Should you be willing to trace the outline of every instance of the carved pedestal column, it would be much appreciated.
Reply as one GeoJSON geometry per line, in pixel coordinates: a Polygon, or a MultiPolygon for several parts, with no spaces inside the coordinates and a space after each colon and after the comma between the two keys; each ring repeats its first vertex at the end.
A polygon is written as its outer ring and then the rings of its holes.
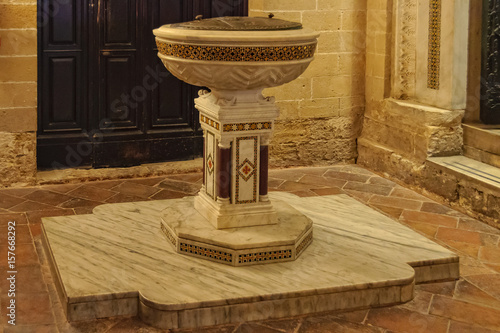
{"type": "Polygon", "coordinates": [[[262,89],[246,91],[214,91],[210,94],[206,91],[200,91],[200,97],[195,100],[196,107],[200,112],[200,122],[204,132],[204,184],[195,201],[195,208],[211,222],[217,229],[272,224],[277,223],[276,213],[267,196],[268,152],[268,143],[272,133],[274,121],[278,115],[278,110],[273,99],[264,99],[261,93],[262,89]]]}

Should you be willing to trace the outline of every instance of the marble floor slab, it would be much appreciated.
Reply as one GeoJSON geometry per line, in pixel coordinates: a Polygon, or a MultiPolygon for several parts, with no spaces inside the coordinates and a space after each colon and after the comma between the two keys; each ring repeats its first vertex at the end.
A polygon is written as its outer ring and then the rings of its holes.
{"type": "Polygon", "coordinates": [[[290,316],[333,310],[350,310],[403,303],[412,299],[414,283],[458,278],[458,256],[404,226],[345,195],[302,198],[286,193],[274,193],[270,194],[271,200],[284,200],[314,221],[314,241],[295,262],[239,267],[234,267],[182,255],[175,252],[160,231],[160,218],[163,210],[175,201],[170,200],[102,205],[95,208],[93,215],[52,217],[43,219],[44,242],[58,286],[58,291],[69,321],[89,320],[104,317],[137,315],[148,324],[162,328],[195,327],[290,316]]]}

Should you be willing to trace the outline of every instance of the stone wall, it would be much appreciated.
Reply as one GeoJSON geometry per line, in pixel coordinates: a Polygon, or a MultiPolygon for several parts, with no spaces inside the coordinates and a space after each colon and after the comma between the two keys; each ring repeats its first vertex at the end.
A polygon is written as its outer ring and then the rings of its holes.
{"type": "Polygon", "coordinates": [[[278,87],[264,90],[264,95],[275,96],[280,110],[280,116],[276,122],[276,129],[270,151],[271,165],[278,166],[330,164],[341,161],[354,162],[357,157],[356,140],[359,135],[364,111],[365,77],[365,43],[366,21],[366,0],[288,0],[249,0],[249,16],[266,16],[271,12],[278,18],[302,23],[304,27],[313,29],[321,34],[315,59],[303,75],[291,83],[278,87]]]}
{"type": "Polygon", "coordinates": [[[0,187],[29,185],[35,182],[36,169],[37,89],[37,55],[36,0],[26,0],[20,3],[9,0],[0,0],[0,187]]]}
{"type": "MultiPolygon", "coordinates": [[[[422,70],[428,60],[425,49],[428,44],[429,14],[422,15],[429,8],[429,4],[417,5],[414,1],[404,0],[367,0],[368,16],[366,62],[366,110],[363,129],[358,148],[360,153],[359,163],[404,181],[410,184],[422,184],[428,175],[424,172],[426,160],[430,157],[460,155],[462,151],[463,135],[461,124],[464,115],[465,101],[457,100],[456,95],[465,95],[466,67],[456,55],[463,53],[462,40],[458,40],[460,34],[448,33],[456,26],[454,15],[442,16],[442,43],[448,47],[441,48],[441,83],[438,89],[428,89],[427,84],[427,69],[422,70]],[[463,91],[459,92],[456,87],[462,87],[463,91]]],[[[450,2],[443,2],[443,13],[454,4],[450,2]]]]}
{"type": "MultiPolygon", "coordinates": [[[[456,21],[462,18],[457,15],[443,15],[441,25],[441,44],[447,46],[440,49],[441,66],[439,87],[431,89],[428,85],[428,77],[427,64],[429,60],[426,51],[429,35],[429,2],[417,5],[414,1],[404,0],[367,0],[368,17],[366,61],[366,109],[363,132],[359,141],[360,163],[410,182],[416,182],[408,179],[416,176],[429,157],[458,155],[462,153],[463,137],[461,122],[464,115],[465,99],[455,95],[466,95],[466,77],[467,65],[463,63],[463,39],[468,39],[452,29],[460,29],[456,21]]],[[[442,10],[445,14],[454,4],[450,2],[443,2],[442,10]]],[[[467,12],[467,8],[461,11],[457,9],[455,13],[467,12]]]]}
{"type": "Polygon", "coordinates": [[[366,109],[362,133],[358,141],[358,163],[428,194],[437,195],[453,206],[496,227],[500,227],[498,209],[500,200],[498,190],[490,188],[446,167],[442,159],[435,157],[448,157],[462,154],[464,135],[462,121],[478,121],[480,70],[480,30],[481,10],[476,7],[477,3],[459,0],[423,0],[418,2],[407,0],[367,0],[367,14],[368,20],[366,54],[366,109]],[[431,5],[440,5],[441,14],[439,50],[437,60],[439,66],[437,86],[433,86],[429,48],[431,44],[430,35],[431,5]]]}

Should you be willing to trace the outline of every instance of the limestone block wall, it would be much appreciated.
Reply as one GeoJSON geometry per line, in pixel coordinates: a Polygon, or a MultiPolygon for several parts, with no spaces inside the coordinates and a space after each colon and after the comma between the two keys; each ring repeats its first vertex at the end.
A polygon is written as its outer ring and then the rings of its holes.
{"type": "Polygon", "coordinates": [[[249,16],[266,16],[271,12],[278,18],[302,23],[304,27],[313,29],[321,34],[315,59],[303,75],[291,83],[264,91],[264,95],[275,96],[280,110],[280,116],[276,122],[276,129],[272,142],[270,154],[271,159],[270,164],[276,166],[331,164],[340,161],[354,162],[357,157],[356,141],[361,130],[362,118],[364,111],[365,78],[366,0],[249,0],[249,16]]]}
{"type": "Polygon", "coordinates": [[[366,110],[363,130],[359,141],[360,163],[376,170],[381,171],[412,184],[419,184],[426,175],[424,171],[427,158],[437,156],[449,156],[461,154],[463,142],[463,132],[461,124],[464,115],[466,88],[466,62],[467,52],[463,50],[467,35],[455,29],[462,29],[468,20],[460,16],[469,11],[464,1],[446,2],[436,0],[417,2],[410,0],[367,0],[368,24],[367,28],[366,63],[366,110]],[[429,27],[437,27],[437,45],[441,45],[435,61],[439,67],[437,71],[437,78],[430,77],[429,66],[430,57],[429,27]],[[442,13],[437,24],[429,25],[429,5],[437,6],[442,13]],[[448,12],[455,9],[453,16],[448,12]]]}
{"type": "Polygon", "coordinates": [[[19,2],[8,0],[0,0],[0,187],[31,184],[35,183],[36,165],[37,91],[37,35],[36,0],[26,0],[19,2]]]}
{"type": "Polygon", "coordinates": [[[463,121],[473,122],[479,120],[480,50],[481,11],[476,1],[462,0],[367,0],[367,15],[369,24],[367,28],[366,91],[366,109],[362,133],[358,141],[359,163],[428,193],[436,194],[451,204],[493,225],[498,227],[498,193],[474,183],[438,164],[433,157],[461,155],[463,147],[463,121]]]}
{"type": "Polygon", "coordinates": [[[468,2],[460,0],[445,2],[441,0],[430,0],[417,2],[410,0],[367,0],[367,7],[366,84],[366,109],[363,132],[359,140],[360,163],[395,176],[406,181],[415,182],[414,177],[420,173],[427,158],[437,156],[449,156],[462,154],[463,134],[461,122],[464,115],[467,77],[468,2]],[[431,21],[432,15],[429,8],[434,8],[436,18],[431,21]],[[432,64],[438,67],[431,72],[432,64]],[[433,35],[431,29],[436,29],[433,35]]]}

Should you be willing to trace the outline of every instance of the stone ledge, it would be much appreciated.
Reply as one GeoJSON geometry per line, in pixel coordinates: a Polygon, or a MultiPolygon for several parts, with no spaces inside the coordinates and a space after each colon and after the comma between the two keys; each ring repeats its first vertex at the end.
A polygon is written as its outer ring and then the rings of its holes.
{"type": "Polygon", "coordinates": [[[118,168],[84,169],[79,169],[75,168],[58,170],[40,171],[37,174],[37,181],[38,185],[56,184],[77,183],[89,181],[133,178],[159,176],[184,173],[198,172],[202,172],[202,159],[198,158],[193,160],[156,163],[143,164],[138,166],[118,168]]]}
{"type": "Polygon", "coordinates": [[[367,112],[366,115],[374,119],[391,123],[396,123],[413,128],[418,127],[430,126],[447,127],[460,126],[464,115],[464,110],[450,110],[433,107],[412,101],[404,101],[392,99],[385,99],[380,108],[367,108],[367,112]]]}
{"type": "Polygon", "coordinates": [[[436,170],[449,177],[455,181],[455,195],[451,198],[446,198],[452,200],[471,215],[479,218],[492,226],[500,229],[500,169],[471,159],[463,156],[451,156],[453,157],[435,158],[430,158],[427,162],[428,167],[436,170]]]}
{"type": "Polygon", "coordinates": [[[428,159],[427,164],[443,170],[457,177],[461,181],[465,180],[476,184],[484,190],[488,189],[495,193],[500,197],[500,169],[464,156],[451,156],[449,157],[434,157],[428,159]]]}
{"type": "Polygon", "coordinates": [[[500,155],[493,154],[489,152],[470,146],[466,145],[464,145],[464,156],[498,168],[500,168],[500,155]]]}
{"type": "Polygon", "coordinates": [[[364,125],[361,140],[367,140],[385,146],[410,160],[422,163],[430,156],[449,156],[461,154],[463,142],[461,123],[464,114],[464,110],[446,110],[428,106],[413,102],[386,99],[381,103],[375,103],[371,105],[365,115],[364,125]]]}
{"type": "Polygon", "coordinates": [[[464,134],[464,155],[475,160],[497,167],[500,167],[500,145],[497,143],[500,142],[500,125],[491,126],[480,124],[463,124],[464,134]]]}

